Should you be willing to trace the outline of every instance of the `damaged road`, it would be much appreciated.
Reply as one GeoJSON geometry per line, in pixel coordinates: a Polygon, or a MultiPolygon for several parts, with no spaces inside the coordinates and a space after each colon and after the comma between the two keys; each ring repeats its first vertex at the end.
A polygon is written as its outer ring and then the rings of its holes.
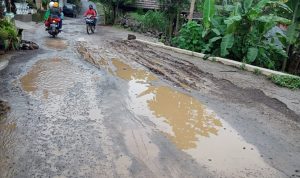
{"type": "MultiPolygon", "coordinates": [[[[0,123],[0,177],[180,177],[299,177],[300,163],[300,92],[277,87],[264,77],[256,75],[217,63],[202,60],[150,46],[134,41],[126,41],[127,32],[109,27],[99,27],[94,35],[85,35],[85,26],[79,19],[65,20],[65,31],[56,39],[49,38],[41,26],[25,33],[26,38],[39,44],[40,50],[20,53],[10,61],[10,66],[0,73],[0,97],[10,105],[10,112],[0,123]]],[[[156,40],[136,34],[139,39],[156,40]]]]}

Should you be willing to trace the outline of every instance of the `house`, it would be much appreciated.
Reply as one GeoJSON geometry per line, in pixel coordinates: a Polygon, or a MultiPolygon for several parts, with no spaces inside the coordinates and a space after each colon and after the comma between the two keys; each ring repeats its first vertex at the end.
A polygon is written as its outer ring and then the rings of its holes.
{"type": "Polygon", "coordinates": [[[132,5],[133,7],[143,9],[156,10],[160,8],[160,5],[158,0],[136,0],[134,4],[132,5]]]}

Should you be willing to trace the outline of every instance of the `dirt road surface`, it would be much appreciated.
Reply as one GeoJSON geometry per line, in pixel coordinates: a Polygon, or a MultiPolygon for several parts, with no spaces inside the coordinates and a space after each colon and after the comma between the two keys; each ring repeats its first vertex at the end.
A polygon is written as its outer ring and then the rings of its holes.
{"type": "MultiPolygon", "coordinates": [[[[35,177],[161,177],[229,177],[300,177],[300,92],[277,87],[264,77],[212,62],[198,59],[132,41],[124,40],[129,32],[123,30],[109,27],[99,27],[94,35],[86,35],[84,23],[79,19],[66,19],[63,33],[54,39],[49,37],[41,25],[37,24],[34,29],[25,32],[25,38],[39,44],[41,49],[34,51],[21,51],[11,60],[9,66],[0,73],[0,98],[9,103],[10,111],[7,117],[0,122],[0,177],[30,178],[35,177]]],[[[136,35],[141,39],[156,41],[141,35],[136,35]]]]}

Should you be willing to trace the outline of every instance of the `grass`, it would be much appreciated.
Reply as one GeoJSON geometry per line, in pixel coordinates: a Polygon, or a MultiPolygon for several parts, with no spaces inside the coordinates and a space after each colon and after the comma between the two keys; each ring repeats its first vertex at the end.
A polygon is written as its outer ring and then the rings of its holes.
{"type": "Polygon", "coordinates": [[[292,89],[300,89],[300,79],[299,77],[295,77],[282,75],[272,75],[270,78],[272,82],[279,86],[286,87],[292,89]]]}
{"type": "Polygon", "coordinates": [[[246,64],[244,62],[240,67],[241,70],[246,70],[246,64]]]}
{"type": "Polygon", "coordinates": [[[255,69],[254,72],[255,75],[260,75],[262,73],[261,70],[257,69],[255,69]]]}

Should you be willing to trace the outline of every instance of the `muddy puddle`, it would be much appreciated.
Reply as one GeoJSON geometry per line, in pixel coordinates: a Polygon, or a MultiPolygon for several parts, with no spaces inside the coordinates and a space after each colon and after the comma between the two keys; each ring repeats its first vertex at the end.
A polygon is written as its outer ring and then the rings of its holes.
{"type": "Polygon", "coordinates": [[[38,95],[42,95],[46,99],[48,99],[49,95],[52,94],[60,95],[64,93],[67,89],[71,87],[77,82],[80,77],[81,71],[76,67],[71,64],[68,60],[60,58],[54,58],[48,59],[38,61],[37,63],[33,65],[27,74],[23,76],[20,80],[23,88],[26,92],[31,93],[38,95]]]}
{"type": "Polygon", "coordinates": [[[112,59],[112,63],[115,67],[116,68],[115,72],[117,76],[125,80],[130,80],[145,81],[152,81],[157,79],[155,76],[143,70],[135,69],[130,66],[127,64],[117,59],[112,59]]]}
{"type": "Polygon", "coordinates": [[[16,141],[15,134],[16,128],[17,130],[17,126],[16,122],[12,121],[11,119],[5,118],[0,121],[0,178],[1,176],[6,177],[12,177],[14,168],[13,167],[13,163],[11,159],[11,158],[14,154],[14,149],[16,141]]]}
{"type": "Polygon", "coordinates": [[[45,45],[50,48],[52,49],[61,50],[66,49],[67,47],[67,42],[65,40],[52,38],[47,38],[45,41],[45,45]]]}
{"type": "MultiPolygon", "coordinates": [[[[199,163],[218,175],[225,175],[228,177],[238,177],[242,175],[247,175],[250,177],[256,177],[257,175],[271,177],[277,176],[281,173],[268,165],[263,159],[255,146],[248,143],[240,136],[238,132],[234,129],[214,112],[197,99],[167,86],[152,86],[151,81],[157,78],[149,73],[143,70],[133,68],[119,60],[111,60],[116,70],[114,71],[116,76],[128,81],[129,88],[128,90],[130,98],[128,102],[129,107],[138,115],[147,116],[155,124],[155,128],[164,134],[179,149],[193,157],[199,163]]],[[[126,140],[130,143],[130,138],[126,140]]]]}

